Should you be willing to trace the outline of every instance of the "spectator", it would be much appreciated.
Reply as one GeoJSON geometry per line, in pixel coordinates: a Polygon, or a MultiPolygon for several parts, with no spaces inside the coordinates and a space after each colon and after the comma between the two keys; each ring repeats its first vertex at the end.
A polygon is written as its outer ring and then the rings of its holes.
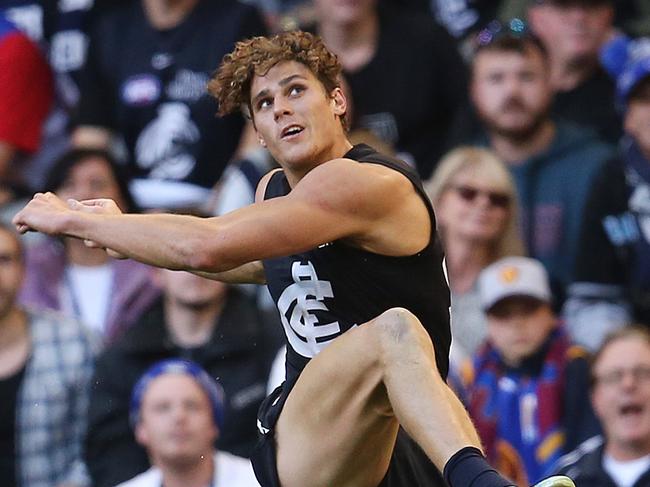
{"type": "Polygon", "coordinates": [[[197,0],[170,3],[163,0],[138,0],[114,9],[99,18],[93,31],[86,70],[82,77],[82,88],[77,127],[72,136],[76,144],[107,147],[111,134],[122,136],[126,145],[130,168],[136,178],[133,182],[133,192],[139,206],[149,208],[183,208],[195,206],[204,201],[236,149],[243,125],[243,119],[238,116],[220,118],[215,116],[217,105],[208,95],[205,87],[212,71],[238,39],[264,33],[263,21],[255,8],[234,0],[213,1],[197,0]]]}
{"type": "Polygon", "coordinates": [[[451,152],[441,160],[434,175],[425,188],[435,208],[438,226],[445,249],[447,269],[451,292],[452,345],[450,355],[452,364],[456,367],[474,354],[486,335],[486,321],[478,298],[477,279],[480,271],[488,265],[505,256],[523,254],[523,246],[519,234],[516,192],[513,181],[506,167],[492,152],[481,148],[462,147],[451,152]]]}
{"type": "Polygon", "coordinates": [[[650,485],[650,333],[646,327],[632,326],[617,330],[605,340],[592,362],[592,386],[591,397],[594,409],[603,427],[605,437],[597,436],[585,442],[577,449],[560,460],[557,468],[573,478],[577,487],[646,487],[650,485]]]}
{"type": "Polygon", "coordinates": [[[621,122],[614,103],[614,84],[599,62],[599,51],[608,36],[612,35],[614,16],[614,0],[532,0],[528,13],[531,27],[544,45],[548,53],[551,88],[555,94],[551,110],[554,117],[568,120],[595,129],[601,138],[613,144],[618,142],[621,134],[621,122]]]}
{"type": "Polygon", "coordinates": [[[0,224],[0,388],[2,419],[0,426],[0,477],[3,485],[26,487],[78,487],[90,485],[82,460],[82,440],[85,432],[90,380],[93,368],[95,343],[88,331],[78,323],[58,316],[27,311],[17,304],[16,298],[24,272],[23,249],[17,235],[8,227],[0,224]]]}
{"type": "Polygon", "coordinates": [[[29,155],[38,150],[40,144],[42,128],[53,99],[53,83],[52,74],[45,58],[34,43],[7,20],[0,8],[0,206],[9,203],[13,198],[26,195],[24,173],[29,155]]]}
{"type": "MultiPolygon", "coordinates": [[[[164,297],[120,340],[105,350],[98,360],[89,413],[89,433],[86,441],[87,462],[95,487],[111,487],[147,469],[149,465],[145,452],[136,442],[128,423],[128,407],[131,390],[140,375],[156,361],[176,357],[188,358],[198,363],[223,386],[226,394],[225,421],[217,442],[218,449],[242,456],[249,456],[256,441],[256,412],[265,394],[267,379],[271,362],[280,346],[280,339],[269,338],[268,324],[258,312],[253,302],[235,288],[185,272],[162,270],[159,275],[164,297]]],[[[281,327],[274,323],[272,333],[281,327]]]]}
{"type": "Polygon", "coordinates": [[[214,443],[223,425],[223,391],[206,372],[195,363],[176,359],[170,359],[155,364],[146,371],[134,387],[131,402],[131,421],[138,442],[145,447],[154,466],[117,487],[203,487],[207,485],[214,487],[251,487],[258,486],[249,460],[215,450],[214,443]]]}
{"type": "MultiPolygon", "coordinates": [[[[130,0],[68,0],[62,1],[40,0],[4,0],[0,8],[15,25],[35,42],[47,56],[54,76],[54,100],[42,127],[40,148],[24,159],[25,167],[22,173],[25,185],[33,192],[42,188],[47,171],[58,158],[69,149],[69,125],[71,112],[76,108],[79,97],[79,74],[86,61],[88,38],[88,30],[94,17],[105,9],[130,0]]],[[[36,88],[31,90],[28,99],[33,98],[38,92],[36,88]]]]}
{"type": "Polygon", "coordinates": [[[595,350],[608,332],[635,320],[650,326],[650,37],[633,42],[622,38],[609,44],[607,55],[613,74],[618,74],[618,103],[624,110],[625,136],[619,149],[619,154],[605,166],[597,177],[586,206],[580,242],[581,251],[577,256],[575,282],[569,287],[569,299],[564,309],[569,329],[576,341],[595,350]]]}
{"type": "Polygon", "coordinates": [[[378,0],[367,0],[356,2],[332,2],[325,0],[315,0],[318,21],[311,29],[321,35],[327,45],[339,57],[354,103],[354,119],[351,127],[369,129],[388,144],[395,147],[400,157],[414,164],[423,178],[428,178],[445,148],[447,132],[458,108],[466,98],[466,70],[452,38],[428,16],[411,14],[387,5],[377,6],[378,0]]]}
{"type": "Polygon", "coordinates": [[[539,480],[561,455],[572,449],[580,442],[598,432],[597,422],[589,406],[588,391],[588,364],[585,351],[572,345],[560,327],[551,307],[551,295],[547,275],[542,265],[533,259],[518,257],[509,257],[498,261],[485,269],[479,277],[479,292],[488,323],[488,341],[474,358],[471,370],[465,371],[464,378],[466,399],[469,411],[485,446],[488,457],[499,471],[520,486],[526,486],[539,480]]]}
{"type": "MultiPolygon", "coordinates": [[[[134,261],[112,259],[101,249],[87,247],[81,240],[70,238],[59,240],[48,238],[28,249],[26,260],[26,279],[21,295],[21,302],[27,305],[61,311],[67,315],[78,319],[93,328],[109,342],[117,338],[138,319],[140,314],[150,306],[160,293],[158,288],[153,282],[153,268],[134,261]]],[[[55,192],[65,200],[69,198],[80,200],[99,198],[113,198],[124,210],[133,209],[127,181],[110,155],[107,151],[91,149],[74,149],[62,157],[51,169],[46,186],[46,190],[55,192]]]]}
{"type": "Polygon", "coordinates": [[[552,286],[558,305],[562,303],[565,288],[571,281],[584,205],[594,177],[604,162],[612,153],[612,149],[589,132],[576,126],[554,121],[548,115],[553,96],[549,75],[549,63],[544,48],[535,37],[525,31],[523,23],[515,20],[504,30],[494,33],[485,32],[477,49],[473,63],[471,87],[471,97],[487,133],[487,138],[479,138],[477,142],[488,144],[509,167],[515,181],[522,211],[523,236],[528,254],[542,261],[550,275],[552,286]]]}

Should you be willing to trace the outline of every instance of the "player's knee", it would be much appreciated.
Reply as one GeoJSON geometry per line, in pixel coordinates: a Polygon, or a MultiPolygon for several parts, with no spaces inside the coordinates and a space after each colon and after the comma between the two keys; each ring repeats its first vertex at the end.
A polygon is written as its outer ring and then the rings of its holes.
{"type": "Polygon", "coordinates": [[[406,347],[412,348],[417,346],[428,340],[428,336],[421,323],[417,317],[407,309],[401,308],[393,308],[386,311],[375,319],[374,326],[382,350],[406,347]]]}

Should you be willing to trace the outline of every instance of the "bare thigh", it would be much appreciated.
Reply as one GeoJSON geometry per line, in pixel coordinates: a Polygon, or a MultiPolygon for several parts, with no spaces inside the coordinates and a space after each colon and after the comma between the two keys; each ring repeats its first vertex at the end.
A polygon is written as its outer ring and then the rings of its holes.
{"type": "Polygon", "coordinates": [[[277,422],[276,431],[278,471],[282,487],[376,487],[387,472],[399,425],[393,414],[382,380],[382,369],[371,321],[345,333],[309,362],[290,394],[277,422]]]}

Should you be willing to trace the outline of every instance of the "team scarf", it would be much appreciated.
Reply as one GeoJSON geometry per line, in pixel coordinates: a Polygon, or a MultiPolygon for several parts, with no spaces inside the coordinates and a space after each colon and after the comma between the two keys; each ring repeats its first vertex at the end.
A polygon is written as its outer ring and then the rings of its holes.
{"type": "Polygon", "coordinates": [[[571,345],[565,334],[558,328],[551,335],[540,351],[516,369],[508,367],[501,360],[498,352],[488,343],[484,344],[474,361],[473,378],[466,389],[468,409],[485,447],[488,458],[499,471],[518,485],[528,485],[541,479],[563,452],[565,438],[562,421],[566,368],[569,361],[571,345]]]}

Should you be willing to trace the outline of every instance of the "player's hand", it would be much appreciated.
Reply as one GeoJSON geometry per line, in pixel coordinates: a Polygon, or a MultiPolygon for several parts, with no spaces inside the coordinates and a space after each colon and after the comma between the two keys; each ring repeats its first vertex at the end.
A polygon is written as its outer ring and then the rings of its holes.
{"type": "MultiPolygon", "coordinates": [[[[68,200],[68,204],[71,209],[87,213],[110,215],[117,215],[122,214],[122,212],[114,200],[101,198],[103,199],[95,199],[79,201],[72,199],[68,200]]],[[[106,248],[91,240],[85,239],[84,243],[87,247],[96,248],[104,248],[109,256],[118,259],[126,259],[128,257],[112,249],[106,248]]]]}
{"type": "Polygon", "coordinates": [[[25,233],[29,231],[39,231],[47,234],[54,235],[65,234],[69,216],[71,212],[68,206],[59,198],[53,193],[49,192],[47,193],[36,193],[26,206],[15,215],[12,221],[20,233],[25,233]]]}

